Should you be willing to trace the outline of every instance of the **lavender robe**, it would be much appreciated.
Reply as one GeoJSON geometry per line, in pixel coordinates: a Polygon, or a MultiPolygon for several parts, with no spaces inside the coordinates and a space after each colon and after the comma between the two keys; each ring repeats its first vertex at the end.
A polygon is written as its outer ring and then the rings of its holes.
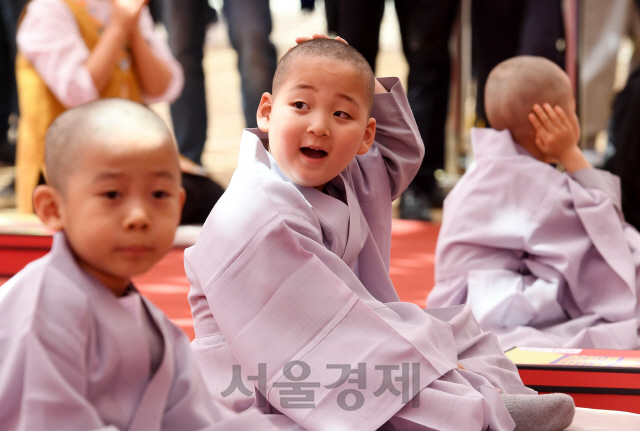
{"type": "MultiPolygon", "coordinates": [[[[437,310],[429,314],[413,304],[400,302],[388,275],[390,254],[391,204],[413,178],[423,155],[423,147],[403,90],[396,78],[380,80],[390,93],[376,95],[373,116],[378,120],[376,141],[367,154],[358,157],[327,186],[328,194],[289,182],[263,145],[267,137],[254,129],[243,132],[238,167],[227,190],[210,215],[195,246],[185,252],[185,268],[191,284],[190,298],[196,336],[192,346],[211,395],[239,411],[253,404],[284,413],[309,430],[373,430],[382,426],[410,430],[507,429],[514,428],[495,387],[507,393],[530,393],[522,384],[513,364],[504,357],[493,335],[481,331],[467,307],[437,310]],[[385,383],[383,366],[395,367],[394,384],[410,374],[397,375],[406,368],[412,370],[408,392],[381,390],[385,383]],[[291,383],[308,386],[306,407],[293,408],[281,386],[291,383]],[[358,391],[363,405],[351,410],[345,407],[343,390],[358,391]],[[340,365],[354,371],[363,366],[363,382],[344,378],[339,386],[340,365]],[[234,390],[233,365],[242,365],[243,392],[234,390]],[[301,365],[288,375],[284,366],[293,361],[301,365]],[[468,370],[456,369],[460,361],[468,370]],[[254,385],[261,390],[254,396],[254,385]]],[[[357,395],[352,391],[345,406],[356,407],[357,395]]]]}
{"type": "Polygon", "coordinates": [[[159,345],[150,346],[148,335],[132,313],[105,287],[78,267],[68,248],[63,233],[57,233],[49,255],[30,264],[0,288],[0,428],[4,431],[19,431],[127,430],[134,431],[173,430],[178,431],[201,430],[277,429],[266,417],[255,410],[239,416],[226,408],[212,403],[203,384],[186,337],[162,312],[145,299],[126,297],[141,305],[141,311],[151,317],[160,341],[159,345]],[[152,373],[153,352],[158,353],[157,370],[152,373]]]}
{"type": "Polygon", "coordinates": [[[523,346],[633,349],[638,347],[637,276],[640,260],[640,234],[621,219],[619,178],[598,169],[583,169],[569,176],[535,159],[513,140],[509,132],[489,129],[473,129],[472,136],[475,164],[463,177],[445,200],[443,221],[436,249],[436,285],[428,297],[428,307],[438,307],[469,303],[482,328],[496,333],[504,350],[519,344],[523,346]]]}

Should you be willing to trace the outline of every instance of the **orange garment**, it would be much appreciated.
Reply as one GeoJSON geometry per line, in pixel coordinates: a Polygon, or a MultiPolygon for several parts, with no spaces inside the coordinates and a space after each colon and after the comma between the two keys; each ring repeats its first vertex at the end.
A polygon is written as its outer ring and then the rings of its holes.
{"type": "MultiPolygon", "coordinates": [[[[34,67],[19,51],[16,58],[16,77],[19,99],[20,118],[18,128],[18,136],[16,152],[16,194],[18,211],[22,213],[33,212],[32,199],[33,191],[37,185],[44,166],[44,142],[47,129],[56,117],[70,107],[64,106],[49,89],[34,67]]],[[[113,69],[109,83],[100,93],[100,98],[119,97],[141,102],[142,98],[140,82],[134,67],[132,57],[127,47],[123,47],[118,62],[113,64],[113,69]]],[[[76,19],[80,33],[90,51],[94,50],[104,26],[88,13],[83,0],[63,0],[76,19]]]]}

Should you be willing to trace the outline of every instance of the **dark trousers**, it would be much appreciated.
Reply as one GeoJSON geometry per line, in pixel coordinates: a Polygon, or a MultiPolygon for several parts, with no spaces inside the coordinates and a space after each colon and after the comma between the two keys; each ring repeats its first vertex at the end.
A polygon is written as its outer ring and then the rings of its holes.
{"type": "Polygon", "coordinates": [[[472,5],[472,15],[474,62],[478,84],[477,103],[477,113],[480,120],[486,120],[484,112],[484,90],[487,77],[491,70],[500,62],[517,55],[532,55],[545,57],[564,68],[564,50],[558,50],[556,44],[558,40],[564,38],[564,27],[560,0],[473,0],[472,5]]]}
{"type": "Polygon", "coordinates": [[[15,76],[15,67],[16,45],[15,37],[18,18],[27,0],[0,0],[0,120],[0,161],[11,164],[13,164],[15,159],[15,145],[9,144],[7,135],[9,128],[9,124],[8,119],[11,114],[18,114],[18,107],[17,90],[15,76]]]}
{"type": "MultiPolygon", "coordinates": [[[[409,66],[407,96],[425,146],[425,156],[412,186],[429,194],[436,184],[432,173],[444,166],[445,126],[448,108],[450,73],[450,59],[448,47],[449,38],[458,0],[394,0],[400,28],[403,50],[409,66]]],[[[333,5],[336,15],[335,33],[343,37],[363,55],[375,71],[380,25],[384,10],[384,0],[335,0],[333,5]]]]}
{"type": "MultiPolygon", "coordinates": [[[[165,0],[165,22],[169,35],[169,43],[174,54],[183,67],[185,75],[185,85],[182,95],[171,105],[171,110],[176,136],[181,153],[196,163],[201,163],[201,156],[205,145],[207,128],[207,112],[205,94],[204,74],[202,66],[205,32],[209,17],[207,0],[165,0]]],[[[238,67],[241,78],[241,86],[244,116],[247,127],[256,127],[256,113],[262,93],[271,91],[271,85],[277,62],[276,49],[269,39],[272,28],[272,24],[268,0],[225,0],[223,8],[232,45],[238,54],[238,67]]]]}

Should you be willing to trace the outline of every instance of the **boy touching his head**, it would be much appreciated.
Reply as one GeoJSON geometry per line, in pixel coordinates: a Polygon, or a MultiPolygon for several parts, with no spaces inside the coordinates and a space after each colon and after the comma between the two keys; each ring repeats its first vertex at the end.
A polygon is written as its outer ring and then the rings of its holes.
{"type": "MultiPolygon", "coordinates": [[[[467,307],[426,312],[413,304],[400,302],[389,277],[391,222],[391,201],[399,196],[415,175],[423,155],[423,146],[399,79],[387,78],[376,81],[366,61],[354,48],[335,40],[320,39],[303,42],[282,57],[273,81],[273,94],[264,93],[257,115],[259,130],[244,130],[238,167],[225,194],[212,211],[195,246],[185,253],[185,268],[191,284],[190,299],[196,336],[192,346],[211,395],[239,412],[255,404],[266,412],[279,411],[309,430],[437,429],[442,430],[511,430],[515,425],[499,394],[533,394],[524,387],[513,364],[503,354],[492,334],[481,332],[467,307]],[[390,387],[391,378],[407,385],[390,387]]],[[[573,405],[559,402],[537,411],[538,429],[561,429],[572,421],[573,405]]],[[[539,398],[517,395],[504,402],[525,410],[539,398]]]]}
{"type": "Polygon", "coordinates": [[[139,104],[119,99],[105,99],[64,112],[53,124],[47,134],[45,163],[48,185],[39,185],[34,194],[35,212],[47,226],[56,232],[51,253],[26,267],[0,288],[0,421],[3,430],[175,430],[270,429],[270,420],[254,412],[240,418],[211,402],[191,354],[188,339],[161,311],[139,294],[131,283],[131,277],[146,271],[168,252],[172,244],[184,200],[176,146],[169,130],[155,113],[139,104]]]}
{"type": "Polygon", "coordinates": [[[609,173],[592,168],[578,147],[579,129],[570,79],[558,66],[543,58],[523,56],[509,59],[495,67],[488,79],[485,99],[487,115],[493,129],[473,129],[472,137],[475,162],[445,200],[444,215],[436,252],[436,285],[428,298],[429,308],[469,303],[483,329],[496,333],[504,349],[519,346],[638,349],[637,270],[640,266],[640,234],[623,220],[620,209],[620,180],[609,173]],[[549,163],[562,163],[566,172],[559,172],[549,163]]]}

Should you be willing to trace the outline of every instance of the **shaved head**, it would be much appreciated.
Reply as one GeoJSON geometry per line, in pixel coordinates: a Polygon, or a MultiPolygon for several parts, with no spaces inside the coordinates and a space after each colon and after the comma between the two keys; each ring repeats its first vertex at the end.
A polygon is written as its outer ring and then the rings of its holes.
{"type": "Polygon", "coordinates": [[[370,113],[372,109],[375,89],[375,77],[368,63],[360,53],[354,48],[345,43],[332,39],[323,39],[312,39],[304,42],[294,47],[285,54],[279,61],[274,77],[272,87],[272,93],[275,98],[278,91],[291,71],[295,71],[295,63],[306,58],[324,58],[347,64],[354,68],[362,77],[367,93],[365,96],[370,113]]]}
{"type": "MultiPolygon", "coordinates": [[[[66,111],[57,118],[48,129],[45,140],[45,172],[47,183],[63,194],[68,176],[80,167],[82,152],[90,146],[107,146],[111,149],[116,149],[120,146],[168,144],[176,147],[172,134],[162,119],[150,109],[138,103],[123,99],[101,99],[66,111]]],[[[176,162],[178,157],[176,148],[176,162]]]]}
{"type": "Polygon", "coordinates": [[[575,109],[574,100],[570,80],[564,71],[554,63],[542,57],[526,56],[519,56],[504,61],[496,66],[489,75],[485,89],[485,109],[488,121],[493,128],[499,130],[509,129],[515,141],[527,148],[534,144],[535,138],[535,130],[527,118],[534,104],[548,103],[552,106],[558,105],[568,114],[575,109]]]}

